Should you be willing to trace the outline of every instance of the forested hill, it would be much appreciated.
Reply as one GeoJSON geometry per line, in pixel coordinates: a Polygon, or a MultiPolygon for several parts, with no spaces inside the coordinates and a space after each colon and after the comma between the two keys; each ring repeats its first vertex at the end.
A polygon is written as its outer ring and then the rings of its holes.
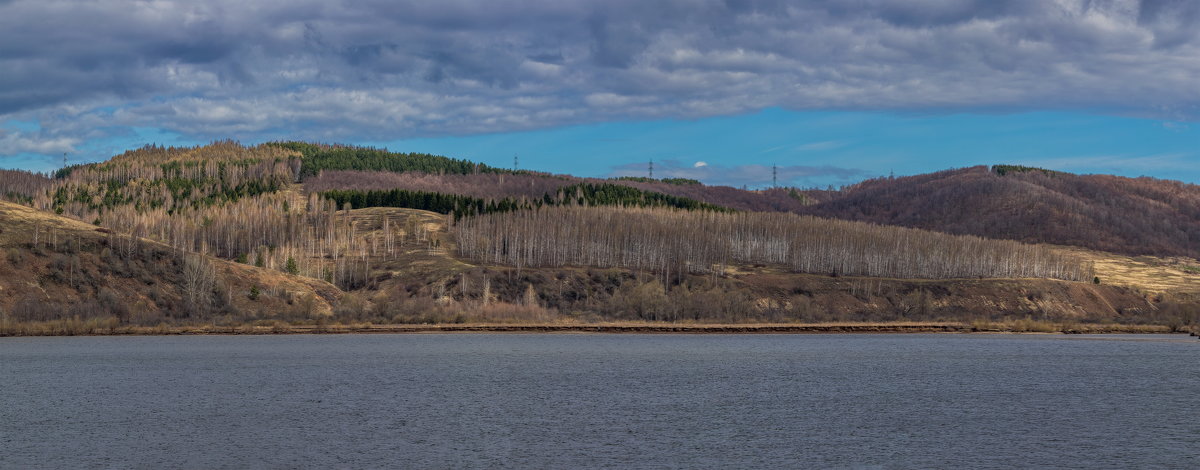
{"type": "MultiPolygon", "coordinates": [[[[605,180],[498,168],[457,158],[352,146],[280,141],[247,148],[230,141],[194,148],[166,148],[151,146],[118,155],[108,162],[65,168],[52,178],[20,171],[0,172],[0,198],[57,211],[87,221],[123,224],[122,207],[130,206],[137,214],[162,209],[169,215],[183,209],[216,207],[248,197],[272,194],[299,180],[308,194],[343,195],[338,204],[368,199],[372,191],[438,193],[477,209],[461,213],[491,212],[489,203],[499,211],[557,201],[565,190],[628,187],[639,191],[603,199],[626,205],[682,207],[716,207],[755,212],[786,212],[1028,242],[1070,245],[1125,254],[1200,257],[1200,187],[1175,181],[1096,175],[1079,175],[1019,166],[974,167],[906,177],[873,179],[837,191],[785,189],[747,190],[678,179],[621,178],[605,180]]],[[[585,198],[584,204],[604,203],[594,198],[585,198]]]]}
{"type": "Polygon", "coordinates": [[[265,145],[298,152],[303,156],[304,163],[300,176],[314,176],[325,170],[355,170],[397,172],[420,172],[440,174],[514,173],[513,171],[493,167],[479,163],[436,155],[421,153],[399,153],[377,148],[340,145],[317,144],[304,142],[273,142],[265,145]]]}
{"type": "Polygon", "coordinates": [[[873,180],[839,191],[714,187],[687,180],[600,179],[501,169],[447,157],[342,146],[279,142],[252,146],[224,140],[199,147],[145,146],[101,162],[67,167],[52,175],[0,170],[0,234],[0,335],[66,322],[101,322],[112,327],[171,325],[359,323],[539,322],[612,320],[769,321],[977,320],[1122,321],[1194,323],[1195,261],[1114,259],[1114,255],[988,239],[999,238],[1091,246],[1111,251],[1194,254],[1200,207],[1195,186],[1156,180],[1074,175],[1017,167],[963,169],[906,178],[873,180]],[[963,236],[784,213],[800,212],[975,235],[963,236]]]}
{"type": "Polygon", "coordinates": [[[955,234],[966,234],[1027,242],[1069,245],[1125,254],[1200,257],[1200,185],[1150,178],[1129,178],[1106,175],[1078,175],[1017,166],[985,167],[981,166],[907,177],[874,179],[843,189],[830,200],[802,208],[798,212],[825,217],[919,228],[955,234]]]}

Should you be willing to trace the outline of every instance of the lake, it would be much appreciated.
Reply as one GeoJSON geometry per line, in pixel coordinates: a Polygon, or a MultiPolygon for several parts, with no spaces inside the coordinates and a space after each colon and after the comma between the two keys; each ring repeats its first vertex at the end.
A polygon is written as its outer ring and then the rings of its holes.
{"type": "Polygon", "coordinates": [[[414,334],[392,335],[0,338],[0,468],[496,468],[782,468],[956,468],[961,467],[1200,468],[1200,341],[1186,336],[936,335],[712,335],[498,334],[414,334]]]}

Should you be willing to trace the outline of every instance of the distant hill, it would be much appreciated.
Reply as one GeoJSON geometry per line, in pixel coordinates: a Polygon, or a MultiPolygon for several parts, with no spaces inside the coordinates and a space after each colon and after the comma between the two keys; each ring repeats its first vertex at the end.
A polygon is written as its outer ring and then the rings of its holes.
{"type": "Polygon", "coordinates": [[[1107,175],[1078,175],[1017,166],[977,166],[909,177],[872,179],[844,189],[828,200],[801,208],[798,212],[817,216],[1021,241],[1076,246],[1124,254],[1200,257],[1200,186],[1174,181],[1144,177],[1130,178],[1107,175]]]}
{"type": "Polygon", "coordinates": [[[516,198],[537,199],[577,183],[616,184],[742,211],[786,212],[923,229],[956,234],[1083,247],[1123,254],[1200,257],[1200,186],[1155,178],[1129,178],[1106,175],[1080,175],[1012,165],[1001,165],[991,168],[981,166],[906,177],[871,179],[838,191],[783,188],[752,190],[636,178],[606,180],[529,172],[518,174],[480,173],[476,174],[364,171],[325,171],[304,179],[306,190],[316,192],[344,189],[371,190],[401,189],[452,194],[489,199],[516,198]]]}

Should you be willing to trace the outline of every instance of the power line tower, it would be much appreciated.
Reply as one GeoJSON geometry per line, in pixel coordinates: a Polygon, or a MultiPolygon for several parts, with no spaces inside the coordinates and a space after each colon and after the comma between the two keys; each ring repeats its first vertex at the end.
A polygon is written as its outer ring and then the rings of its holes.
{"type": "Polygon", "coordinates": [[[64,170],[67,166],[68,157],[68,153],[64,152],[63,155],[63,162],[62,167],[64,170]]]}
{"type": "Polygon", "coordinates": [[[653,159],[650,159],[648,165],[648,174],[650,179],[654,179],[654,164],[653,159]]]}
{"type": "Polygon", "coordinates": [[[518,154],[514,154],[513,165],[513,171],[517,171],[519,167],[519,158],[518,154]]]}
{"type": "Polygon", "coordinates": [[[773,188],[778,188],[778,183],[777,178],[778,176],[777,165],[773,163],[772,170],[772,179],[773,185],[772,183],[773,188]]]}

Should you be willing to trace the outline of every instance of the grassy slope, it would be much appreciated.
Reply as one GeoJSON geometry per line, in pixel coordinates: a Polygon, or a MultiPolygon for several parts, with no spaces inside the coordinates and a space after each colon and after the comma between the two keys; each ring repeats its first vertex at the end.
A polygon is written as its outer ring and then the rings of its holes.
{"type": "Polygon", "coordinates": [[[1200,295],[1200,261],[1191,258],[1175,257],[1132,256],[1102,252],[1072,247],[1065,248],[1080,255],[1094,263],[1096,273],[1102,283],[1135,288],[1148,293],[1159,293],[1193,295],[1200,295]]]}

